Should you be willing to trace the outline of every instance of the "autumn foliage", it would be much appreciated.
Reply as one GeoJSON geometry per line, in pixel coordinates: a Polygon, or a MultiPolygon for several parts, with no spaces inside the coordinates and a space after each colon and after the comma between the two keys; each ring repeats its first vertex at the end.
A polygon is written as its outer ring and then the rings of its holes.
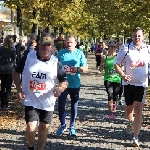
{"type": "Polygon", "coordinates": [[[30,0],[4,0],[5,6],[15,9],[17,6],[21,8],[23,15],[23,30],[30,34],[33,22],[34,23],[38,24],[39,29],[44,29],[46,26],[51,25],[51,27],[58,26],[63,26],[65,33],[73,33],[82,37],[86,37],[90,36],[95,37],[100,37],[103,31],[106,35],[111,35],[113,34],[130,36],[133,28],[140,26],[144,28],[149,33],[150,17],[150,11],[149,7],[150,5],[150,1],[138,0],[80,0],[34,0],[36,1],[30,0]],[[33,9],[35,9],[37,14],[33,17],[33,9]]]}

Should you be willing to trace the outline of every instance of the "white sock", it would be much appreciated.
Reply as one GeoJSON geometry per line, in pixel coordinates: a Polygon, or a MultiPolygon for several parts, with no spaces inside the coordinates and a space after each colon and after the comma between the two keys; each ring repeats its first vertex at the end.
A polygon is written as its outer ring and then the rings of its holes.
{"type": "Polygon", "coordinates": [[[133,139],[137,139],[139,138],[134,136],[133,139]]]}

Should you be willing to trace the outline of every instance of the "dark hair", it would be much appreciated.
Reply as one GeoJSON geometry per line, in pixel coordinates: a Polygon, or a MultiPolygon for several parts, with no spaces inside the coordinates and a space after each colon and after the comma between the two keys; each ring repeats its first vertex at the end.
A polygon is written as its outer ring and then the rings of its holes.
{"type": "Polygon", "coordinates": [[[31,42],[30,40],[29,46],[32,46],[33,43],[37,43],[37,41],[36,40],[32,40],[31,42]]]}
{"type": "Polygon", "coordinates": [[[4,44],[3,45],[5,49],[9,50],[13,50],[14,48],[14,40],[12,35],[7,35],[5,39],[4,40],[4,44]]]}
{"type": "Polygon", "coordinates": [[[132,42],[132,38],[128,38],[127,41],[128,45],[129,44],[132,42]]]}
{"type": "Polygon", "coordinates": [[[132,31],[135,32],[141,30],[144,34],[144,31],[141,27],[137,27],[132,31]]]}
{"type": "Polygon", "coordinates": [[[80,45],[84,45],[84,43],[82,42],[80,42],[80,45]]]}

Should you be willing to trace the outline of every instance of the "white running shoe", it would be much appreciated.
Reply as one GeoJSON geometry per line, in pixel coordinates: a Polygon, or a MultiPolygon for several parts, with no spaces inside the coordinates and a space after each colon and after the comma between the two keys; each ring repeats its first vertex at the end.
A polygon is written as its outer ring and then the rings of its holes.
{"type": "Polygon", "coordinates": [[[140,144],[139,143],[138,138],[133,137],[133,146],[135,147],[139,147],[140,144]]]}

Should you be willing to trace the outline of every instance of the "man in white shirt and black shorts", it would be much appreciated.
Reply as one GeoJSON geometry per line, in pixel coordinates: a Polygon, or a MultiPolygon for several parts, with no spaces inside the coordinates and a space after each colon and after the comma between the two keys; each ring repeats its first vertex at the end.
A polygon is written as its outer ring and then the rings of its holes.
{"type": "Polygon", "coordinates": [[[148,64],[150,61],[150,48],[146,45],[143,43],[144,37],[144,32],[142,28],[138,27],[133,30],[132,37],[132,42],[129,44],[124,44],[120,49],[114,62],[114,65],[117,73],[119,73],[122,78],[123,82],[124,88],[125,106],[126,104],[125,110],[126,116],[129,121],[129,123],[127,126],[128,133],[132,133],[134,127],[133,147],[134,146],[139,146],[138,137],[141,128],[142,122],[142,114],[143,104],[145,101],[146,92],[146,88],[148,85],[148,64]],[[120,64],[124,63],[124,73],[121,69],[120,64]],[[133,109],[134,111],[135,116],[133,118],[133,109]]]}

